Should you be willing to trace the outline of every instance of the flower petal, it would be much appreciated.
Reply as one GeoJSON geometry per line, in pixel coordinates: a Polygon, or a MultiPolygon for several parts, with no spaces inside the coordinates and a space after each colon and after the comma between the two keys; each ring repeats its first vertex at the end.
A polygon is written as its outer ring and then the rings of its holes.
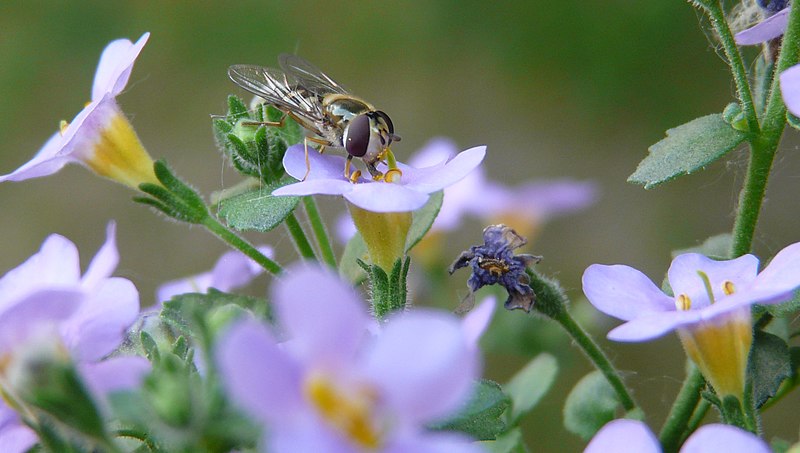
{"type": "Polygon", "coordinates": [[[32,333],[36,331],[42,323],[66,318],[73,314],[80,306],[85,296],[83,292],[74,290],[38,290],[14,302],[15,303],[4,308],[0,315],[0,353],[26,339],[32,333]]]}
{"type": "Polygon", "coordinates": [[[772,16],[764,20],[758,24],[748,29],[741,31],[735,35],[735,40],[738,45],[754,45],[782,36],[787,25],[790,8],[785,8],[772,16]]]}
{"type": "Polygon", "coordinates": [[[66,165],[75,160],[68,157],[58,155],[62,148],[64,143],[63,137],[60,132],[55,132],[48,140],[34,157],[11,173],[0,176],[0,182],[7,181],[21,181],[33,178],[47,176],[55,173],[66,165]]]}
{"type": "Polygon", "coordinates": [[[365,210],[375,212],[404,212],[413,211],[420,208],[425,205],[429,197],[426,193],[410,189],[405,186],[395,183],[388,183],[380,182],[378,183],[361,183],[352,185],[352,190],[344,194],[344,197],[353,204],[365,210]]]}
{"type": "Polygon", "coordinates": [[[3,448],[3,452],[12,453],[22,453],[26,452],[36,443],[38,439],[34,431],[23,424],[16,412],[9,408],[2,402],[0,402],[0,444],[3,448]]]}
{"type": "Polygon", "coordinates": [[[134,45],[129,39],[120,39],[113,41],[107,45],[102,54],[95,75],[92,91],[92,100],[97,101],[108,92],[114,96],[118,95],[126,86],[134,63],[139,54],[149,38],[150,32],[143,34],[134,45]]]}
{"type": "Polygon", "coordinates": [[[584,293],[590,302],[599,310],[608,315],[627,321],[648,314],[675,311],[674,301],[656,287],[650,279],[639,271],[628,266],[620,265],[607,265],[593,264],[585,270],[582,280],[584,293]]]}
{"type": "Polygon", "coordinates": [[[115,222],[111,221],[107,226],[106,235],[106,241],[92,260],[87,270],[82,279],[82,285],[86,288],[92,288],[111,275],[118,265],[119,259],[119,254],[116,245],[116,240],[115,236],[116,228],[115,222]]]}
{"type": "Polygon", "coordinates": [[[398,418],[414,423],[429,421],[447,415],[465,401],[479,372],[479,360],[477,350],[470,346],[461,326],[454,316],[441,312],[419,310],[405,313],[390,320],[366,356],[365,371],[372,381],[383,388],[383,396],[391,410],[398,418]]]}
{"type": "Polygon", "coordinates": [[[477,348],[480,338],[488,327],[492,319],[496,305],[496,299],[493,295],[484,299],[477,307],[469,312],[462,320],[462,327],[464,331],[466,339],[471,346],[477,348]]]}
{"type": "Polygon", "coordinates": [[[753,286],[753,290],[762,291],[770,291],[776,294],[787,293],[792,291],[800,285],[800,243],[794,243],[781,250],[770,262],[767,266],[756,278],[753,286]]]}
{"type": "Polygon", "coordinates": [[[78,251],[75,245],[65,237],[55,234],[47,237],[38,252],[30,257],[24,262],[4,275],[0,280],[0,311],[4,310],[8,305],[17,303],[18,299],[31,293],[47,289],[68,288],[78,290],[80,275],[80,267],[78,251]]]}
{"type": "Polygon", "coordinates": [[[420,168],[438,165],[446,162],[452,158],[458,153],[458,149],[455,143],[451,139],[443,137],[437,137],[431,139],[409,159],[408,163],[411,167],[420,168]]]}
{"type": "Polygon", "coordinates": [[[756,435],[733,426],[721,424],[710,424],[701,427],[690,436],[681,449],[681,453],[700,453],[712,451],[716,451],[728,453],[768,453],[772,451],[766,443],[756,435]]]}
{"type": "Polygon", "coordinates": [[[74,355],[81,361],[96,361],[110,353],[120,345],[128,328],[134,323],[138,316],[140,307],[138,291],[130,280],[122,278],[112,278],[102,281],[85,300],[78,311],[60,326],[64,342],[74,355]]]}
{"type": "Polygon", "coordinates": [[[159,305],[165,302],[180,294],[193,293],[203,293],[213,286],[213,276],[211,272],[206,272],[188,277],[167,282],[158,287],[156,291],[156,300],[159,305]]]}
{"type": "Polygon", "coordinates": [[[417,178],[405,185],[415,190],[426,193],[432,193],[443,189],[448,186],[457,182],[465,177],[472,171],[480,165],[486,154],[486,146],[479,146],[467,150],[460,153],[439,170],[423,177],[417,178]]]}
{"type": "Polygon", "coordinates": [[[681,326],[698,322],[703,320],[703,310],[676,311],[648,314],[629,321],[608,332],[607,338],[614,341],[627,342],[636,342],[650,340],[661,336],[681,326]]]}
{"type": "MultiPolygon", "coordinates": [[[[649,453],[661,453],[661,448],[659,442],[648,426],[641,421],[628,419],[618,419],[610,422],[603,426],[595,435],[584,451],[584,453],[621,453],[626,452],[649,453]]],[[[713,449],[711,451],[717,451],[713,449]]]]}
{"type": "Polygon", "coordinates": [[[756,277],[758,271],[759,259],[752,255],[744,255],[735,259],[723,261],[716,261],[698,253],[687,253],[679,256],[674,259],[668,271],[669,282],[675,295],[684,294],[690,298],[692,311],[709,306],[710,302],[704,280],[698,272],[702,271],[707,276],[714,295],[714,299],[718,301],[726,297],[723,291],[723,284],[727,281],[732,282],[737,290],[749,287],[756,277]]]}
{"type": "Polygon", "coordinates": [[[284,345],[309,363],[349,366],[366,333],[367,321],[366,308],[353,289],[332,272],[314,265],[299,265],[290,269],[285,276],[273,285],[273,299],[281,326],[286,330],[292,341],[284,345]]]}
{"type": "Polygon", "coordinates": [[[486,452],[483,448],[461,433],[449,432],[424,432],[413,435],[405,435],[400,438],[392,440],[382,451],[382,453],[404,453],[408,452],[421,453],[477,453],[486,452]]]}
{"type": "Polygon", "coordinates": [[[216,346],[215,355],[223,384],[227,392],[238,405],[264,421],[283,421],[294,416],[302,406],[300,371],[298,365],[279,348],[270,332],[262,325],[253,320],[245,320],[237,323],[222,335],[216,346]]]}
{"type": "Polygon", "coordinates": [[[308,151],[308,167],[306,161],[305,148],[303,144],[296,144],[287,149],[283,159],[284,168],[289,175],[298,180],[302,180],[305,176],[306,181],[319,179],[326,180],[336,180],[350,183],[344,178],[345,158],[338,155],[320,153],[309,146],[308,151]]]}
{"type": "Polygon", "coordinates": [[[353,183],[341,180],[325,179],[313,179],[309,178],[304,181],[291,184],[281,187],[271,193],[276,196],[301,196],[318,194],[325,195],[342,195],[351,191],[355,185],[353,183]]]}
{"type": "Polygon", "coordinates": [[[782,97],[787,108],[793,115],[800,116],[800,65],[796,65],[787,69],[780,74],[780,86],[782,97]]]}

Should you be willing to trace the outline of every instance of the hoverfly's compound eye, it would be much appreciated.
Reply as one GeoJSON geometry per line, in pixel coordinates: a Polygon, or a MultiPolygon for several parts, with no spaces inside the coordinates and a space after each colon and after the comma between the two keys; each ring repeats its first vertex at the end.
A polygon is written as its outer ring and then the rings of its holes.
{"type": "Polygon", "coordinates": [[[358,115],[349,122],[344,134],[344,147],[349,154],[355,157],[361,157],[366,154],[370,139],[371,132],[370,123],[370,118],[366,115],[358,115]]]}

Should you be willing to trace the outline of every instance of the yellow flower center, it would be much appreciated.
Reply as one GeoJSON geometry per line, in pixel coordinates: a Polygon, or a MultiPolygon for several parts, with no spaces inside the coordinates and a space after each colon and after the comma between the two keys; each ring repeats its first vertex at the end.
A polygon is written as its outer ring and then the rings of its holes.
{"type": "Polygon", "coordinates": [[[325,376],[320,374],[313,374],[306,380],[304,389],[307,397],[319,413],[328,423],[355,443],[369,450],[377,450],[381,444],[380,433],[373,420],[374,416],[373,412],[377,397],[374,391],[366,385],[348,393],[338,387],[325,376]]]}

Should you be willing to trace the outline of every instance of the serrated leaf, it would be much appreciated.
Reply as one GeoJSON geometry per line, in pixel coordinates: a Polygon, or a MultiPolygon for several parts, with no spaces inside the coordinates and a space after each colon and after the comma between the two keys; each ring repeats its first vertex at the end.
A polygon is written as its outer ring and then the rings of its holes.
{"type": "Polygon", "coordinates": [[[706,166],[720,158],[744,141],[748,137],[745,133],[734,129],[724,121],[722,114],[712,114],[698,118],[680,126],[666,131],[666,137],[649,148],[649,155],[641,161],[635,172],[628,178],[628,182],[644,185],[646,190],[682,175],[690,174],[706,166]]]}
{"type": "Polygon", "coordinates": [[[779,386],[784,380],[792,375],[791,357],[787,343],[782,339],[774,335],[761,331],[755,331],[752,348],[748,363],[748,373],[753,390],[753,396],[756,407],[759,407],[775,394],[779,386]]]}
{"type": "Polygon", "coordinates": [[[575,386],[567,397],[564,408],[564,425],[567,430],[587,440],[591,438],[604,425],[614,419],[617,408],[621,406],[619,399],[611,386],[600,371],[593,371],[582,378],[575,386]]]}
{"type": "Polygon", "coordinates": [[[509,417],[509,424],[514,427],[523,416],[532,410],[549,389],[553,383],[558,372],[558,365],[556,360],[551,354],[543,353],[532,360],[523,368],[514,375],[504,388],[512,402],[512,406],[509,417]]]}
{"type": "Polygon", "coordinates": [[[277,183],[254,189],[239,195],[234,196],[221,201],[219,205],[218,215],[226,221],[229,226],[240,231],[253,230],[261,232],[270,231],[282,223],[293,211],[300,200],[300,197],[288,196],[271,196],[272,191],[291,182],[288,178],[277,183]]]}
{"type": "Polygon", "coordinates": [[[445,420],[429,425],[429,428],[436,430],[457,431],[465,433],[478,440],[493,440],[507,428],[502,416],[510,404],[510,400],[497,383],[489,380],[484,379],[475,384],[472,396],[465,406],[455,414],[445,420]]]}
{"type": "Polygon", "coordinates": [[[347,244],[340,259],[339,266],[339,273],[344,279],[354,284],[358,284],[366,278],[366,274],[362,268],[358,265],[357,260],[368,261],[368,250],[364,241],[360,234],[356,233],[347,244]]]}
{"type": "Polygon", "coordinates": [[[429,230],[439,213],[443,202],[444,194],[443,190],[430,195],[429,199],[423,207],[413,212],[412,217],[412,223],[409,229],[406,242],[406,252],[410,251],[425,235],[429,230]]]}
{"type": "Polygon", "coordinates": [[[700,245],[683,249],[674,250],[672,253],[672,257],[674,258],[681,254],[690,253],[699,253],[716,260],[725,260],[730,258],[730,253],[732,242],[732,235],[729,233],[723,233],[708,238],[700,245]]]}
{"type": "Polygon", "coordinates": [[[483,441],[478,444],[483,447],[490,453],[527,453],[528,451],[524,443],[522,433],[518,427],[499,436],[496,440],[490,441],[483,441]]]}

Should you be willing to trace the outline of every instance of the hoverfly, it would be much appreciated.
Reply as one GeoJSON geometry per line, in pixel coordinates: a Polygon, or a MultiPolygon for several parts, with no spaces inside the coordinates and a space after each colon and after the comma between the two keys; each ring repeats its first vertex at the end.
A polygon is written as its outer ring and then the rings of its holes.
{"type": "Polygon", "coordinates": [[[361,174],[359,170],[350,173],[351,162],[355,156],[361,159],[374,180],[391,180],[395,177],[389,172],[401,173],[394,163],[394,158],[389,147],[393,142],[401,140],[395,133],[393,123],[387,114],[374,108],[371,104],[353,95],[327,75],[306,60],[296,55],[283,54],[278,57],[281,70],[253,65],[234,65],[229,67],[228,74],[231,80],[245,90],[260,97],[292,118],[314,136],[306,136],[304,141],[307,168],[306,177],[309,171],[308,150],[308,141],[319,144],[321,153],[325,147],[342,148],[348,153],[343,176],[353,182],[357,181],[361,174]],[[388,158],[390,169],[385,176],[375,165],[388,158]]]}

